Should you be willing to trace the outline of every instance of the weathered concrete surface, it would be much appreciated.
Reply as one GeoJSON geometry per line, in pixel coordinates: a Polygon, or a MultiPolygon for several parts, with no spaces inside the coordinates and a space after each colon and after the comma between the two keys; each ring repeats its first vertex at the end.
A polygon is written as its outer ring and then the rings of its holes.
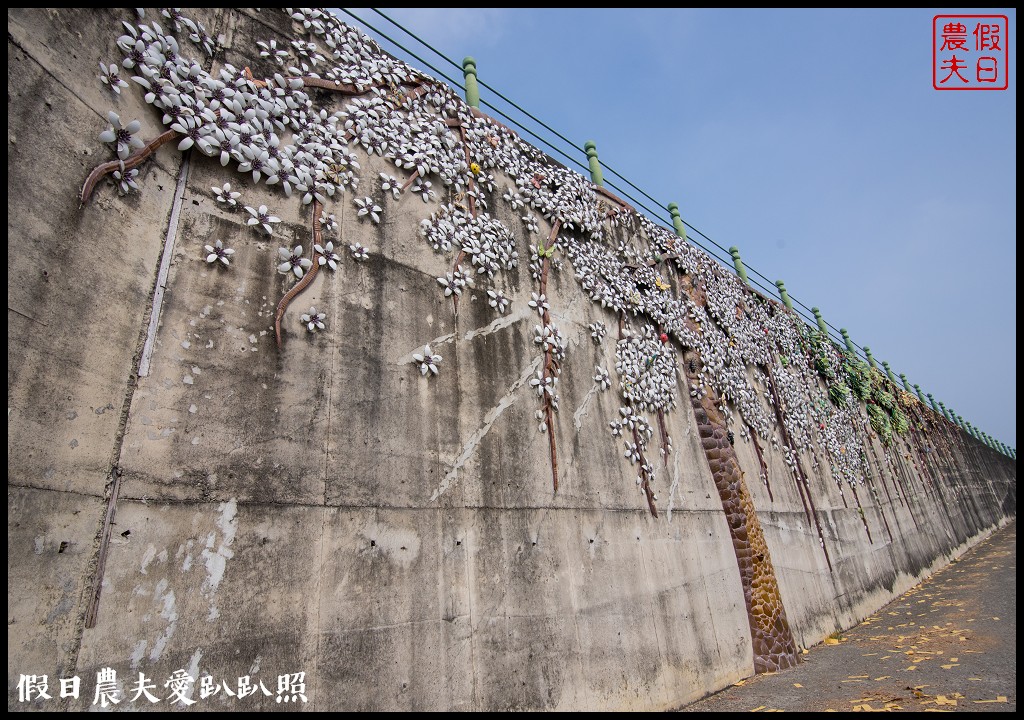
{"type": "MultiPolygon", "coordinates": [[[[282,350],[273,343],[273,311],[290,282],[275,272],[277,246],[309,245],[311,209],[193,153],[149,376],[135,378],[181,160],[172,143],[141,167],[142,193],[122,198],[105,182],[82,210],[76,197],[87,172],[109,154],[96,139],[112,106],[126,120],[140,118],[147,139],[160,131],[158,118],[133,87],[115,101],[94,77],[98,61],[114,62],[120,16],[114,11],[9,11],[9,706],[16,709],[21,674],[83,677],[81,708],[90,705],[97,670],[114,667],[126,693],[141,671],[159,686],[177,669],[226,681],[250,674],[272,692],[240,700],[218,695],[201,702],[226,709],[275,708],[278,674],[304,672],[310,709],[655,709],[679,706],[753,672],[748,614],[726,521],[686,397],[665,418],[675,451],[658,468],[659,520],[649,516],[632,467],[607,431],[621,404],[614,391],[594,391],[594,365],[613,370],[615,317],[587,299],[569,267],[552,274],[547,288],[553,316],[569,341],[555,426],[561,488],[553,495],[547,436],[537,432],[537,397],[527,382],[540,363],[528,301],[536,288],[524,266],[505,274],[510,314],[495,315],[479,289],[465,292],[457,315],[435,281],[452,267],[417,235],[418,222],[435,207],[410,194],[395,202],[370,181],[391,163],[360,155],[365,189],[386,211],[379,227],[357,217],[350,196],[333,203],[342,251],[357,240],[371,249],[365,264],[344,257],[336,273],[323,272],[286,313],[282,350]],[[251,231],[242,212],[218,208],[209,191],[227,180],[243,193],[243,205],[267,205],[283,219],[271,239],[251,231]],[[96,627],[84,627],[99,556],[98,536],[117,475],[121,478],[96,627]],[[411,359],[427,343],[444,357],[438,378],[421,378],[411,359]],[[229,270],[206,264],[202,247],[218,239],[236,250],[229,270]],[[311,304],[327,312],[327,332],[309,335],[298,320],[311,304]],[[610,335],[597,346],[587,326],[600,319],[610,335]]],[[[782,600],[798,646],[806,646],[860,619],[1015,513],[1015,465],[926,412],[927,439],[873,455],[875,493],[843,498],[824,466],[808,478],[834,572],[830,571],[781,452],[765,447],[773,497],[758,480],[759,462],[748,442],[735,445],[777,574],[782,600]]],[[[258,69],[252,42],[291,30],[280,12],[246,12],[198,17],[229,42],[225,60],[258,69]]],[[[500,204],[493,211],[515,231],[521,256],[529,237],[517,214],[500,204]]]]}
{"type": "MultiPolygon", "coordinates": [[[[38,11],[10,12],[8,51],[8,258],[9,630],[9,700],[21,672],[59,674],[75,670],[84,598],[90,588],[95,556],[94,539],[105,509],[104,492],[119,445],[119,429],[139,334],[148,306],[163,225],[169,213],[178,153],[161,153],[140,174],[153,192],[117,203],[111,195],[96,199],[104,212],[82,213],[78,208],[76,187],[104,154],[95,140],[111,101],[103,97],[93,69],[110,47],[110,31],[118,21],[112,11],[38,11]]],[[[147,133],[157,132],[159,122],[136,96],[125,96],[118,110],[139,116],[147,133]]]]}

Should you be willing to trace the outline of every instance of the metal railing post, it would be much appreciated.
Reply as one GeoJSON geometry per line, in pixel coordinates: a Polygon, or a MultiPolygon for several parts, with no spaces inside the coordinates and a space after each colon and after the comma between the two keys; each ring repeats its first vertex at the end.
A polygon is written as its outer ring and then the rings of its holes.
{"type": "Polygon", "coordinates": [[[603,186],[603,175],[599,161],[595,143],[589,140],[584,143],[584,149],[588,158],[592,182],[599,186],[603,186]]]}
{"type": "Polygon", "coordinates": [[[463,59],[462,64],[464,75],[466,99],[467,104],[474,108],[479,109],[480,105],[480,97],[479,88],[477,80],[477,71],[475,59],[467,56],[463,59]]]}

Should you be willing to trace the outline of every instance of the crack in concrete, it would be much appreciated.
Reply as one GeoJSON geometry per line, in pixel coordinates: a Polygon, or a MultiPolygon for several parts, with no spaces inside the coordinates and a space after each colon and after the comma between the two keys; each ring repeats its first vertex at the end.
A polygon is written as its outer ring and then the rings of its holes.
{"type": "Polygon", "coordinates": [[[573,423],[578,433],[581,429],[581,422],[586,413],[587,408],[591,400],[596,394],[599,391],[600,387],[596,382],[594,385],[585,397],[579,408],[573,413],[573,423]]]}
{"type": "Polygon", "coordinates": [[[576,412],[572,413],[572,423],[579,432],[583,427],[583,419],[587,412],[587,408],[590,404],[590,400],[597,394],[602,387],[595,382],[594,385],[583,399],[583,404],[582,402],[576,412]]]}
{"type": "MultiPolygon", "coordinates": [[[[501,316],[485,326],[470,330],[461,336],[462,340],[469,341],[481,336],[488,335],[511,326],[529,317],[531,313],[525,314],[501,316]]],[[[453,342],[457,337],[459,332],[455,331],[432,339],[425,344],[433,347],[453,342]]],[[[424,346],[420,345],[399,358],[388,361],[396,365],[401,365],[413,362],[413,355],[424,346]]]]}
{"type": "MultiPolygon", "coordinates": [[[[668,493],[667,522],[671,524],[675,497],[679,484],[680,477],[679,474],[679,452],[673,453],[672,480],[668,493]]],[[[691,435],[690,429],[688,426],[686,433],[688,437],[691,435]]]]}
{"type": "Polygon", "coordinates": [[[430,501],[435,501],[448,490],[457,478],[459,469],[464,465],[493,425],[504,411],[515,402],[515,394],[537,370],[543,358],[538,356],[526,369],[515,382],[511,385],[497,405],[492,408],[484,417],[484,424],[473,433],[441,483],[431,496],[430,501]]]}
{"type": "Polygon", "coordinates": [[[529,316],[524,314],[500,316],[486,326],[468,331],[463,337],[464,340],[471,340],[479,336],[487,335],[510,326],[528,317],[529,316]]]}

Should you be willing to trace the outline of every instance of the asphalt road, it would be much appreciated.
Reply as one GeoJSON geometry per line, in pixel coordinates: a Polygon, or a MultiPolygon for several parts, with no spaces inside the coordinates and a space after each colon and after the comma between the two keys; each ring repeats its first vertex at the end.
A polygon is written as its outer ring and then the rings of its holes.
{"type": "Polygon", "coordinates": [[[809,650],[799,667],[779,673],[755,676],[686,707],[681,711],[946,711],[1016,711],[1016,524],[1014,520],[946,567],[889,604],[856,627],[809,650]]]}

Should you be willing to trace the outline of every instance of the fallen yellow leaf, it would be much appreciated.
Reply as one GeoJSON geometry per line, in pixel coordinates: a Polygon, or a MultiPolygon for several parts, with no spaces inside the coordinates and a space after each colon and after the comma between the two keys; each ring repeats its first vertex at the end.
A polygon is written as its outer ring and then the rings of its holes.
{"type": "Polygon", "coordinates": [[[954,663],[958,662],[958,658],[956,657],[952,657],[951,656],[950,661],[954,663]]]}
{"type": "Polygon", "coordinates": [[[879,681],[887,679],[888,679],[892,676],[881,676],[873,679],[876,681],[879,681]]]}
{"type": "Polygon", "coordinates": [[[917,666],[916,665],[912,665],[910,666],[909,666],[905,669],[908,671],[916,670],[917,666]]]}
{"type": "Polygon", "coordinates": [[[953,664],[949,664],[941,665],[942,669],[944,669],[948,670],[959,666],[958,662],[953,664]]]}
{"type": "Polygon", "coordinates": [[[838,639],[832,638],[827,638],[823,641],[825,645],[838,645],[839,643],[838,639]]]}
{"type": "Polygon", "coordinates": [[[793,683],[793,686],[797,688],[803,688],[802,684],[798,683],[793,683]]]}
{"type": "Polygon", "coordinates": [[[1007,703],[1008,701],[1007,696],[997,696],[997,698],[993,700],[987,700],[973,701],[977,704],[1002,703],[1007,703]]]}
{"type": "Polygon", "coordinates": [[[936,705],[945,705],[956,706],[958,702],[954,699],[950,699],[943,695],[937,695],[936,698],[936,705]]]}
{"type": "Polygon", "coordinates": [[[756,712],[762,710],[768,706],[761,705],[763,706],[759,706],[751,710],[750,712],[756,712]]]}

